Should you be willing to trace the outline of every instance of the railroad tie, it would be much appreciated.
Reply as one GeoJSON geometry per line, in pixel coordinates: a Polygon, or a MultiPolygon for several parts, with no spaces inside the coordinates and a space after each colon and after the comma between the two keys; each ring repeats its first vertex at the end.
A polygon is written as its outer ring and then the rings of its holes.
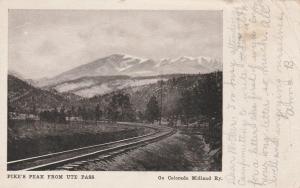
{"type": "Polygon", "coordinates": [[[70,167],[79,167],[81,165],[77,164],[73,164],[69,165],[66,166],[70,167]]]}
{"type": "Polygon", "coordinates": [[[112,156],[110,155],[103,155],[105,156],[101,156],[93,160],[96,162],[104,160],[112,156]]]}
{"type": "Polygon", "coordinates": [[[61,167],[57,168],[57,169],[62,170],[71,170],[75,167],[68,166],[65,166],[61,167]]]}
{"type": "Polygon", "coordinates": [[[115,151],[111,153],[109,154],[111,155],[116,155],[120,153],[120,151],[115,151]]]}

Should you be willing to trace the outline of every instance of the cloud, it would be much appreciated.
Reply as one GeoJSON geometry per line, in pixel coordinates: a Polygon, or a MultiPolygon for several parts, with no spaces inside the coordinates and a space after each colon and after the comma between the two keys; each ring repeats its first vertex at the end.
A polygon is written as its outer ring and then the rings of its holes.
{"type": "Polygon", "coordinates": [[[48,40],[44,41],[43,41],[41,45],[36,49],[36,54],[43,56],[47,56],[56,55],[59,53],[58,47],[55,44],[48,40]]]}
{"type": "Polygon", "coordinates": [[[172,58],[185,55],[190,56],[211,56],[221,59],[222,55],[222,13],[219,11],[168,11],[116,10],[90,11],[52,10],[9,10],[9,68],[22,73],[28,78],[49,76],[50,77],[77,66],[114,53],[127,53],[132,55],[155,59],[159,59],[165,57],[172,58]]]}

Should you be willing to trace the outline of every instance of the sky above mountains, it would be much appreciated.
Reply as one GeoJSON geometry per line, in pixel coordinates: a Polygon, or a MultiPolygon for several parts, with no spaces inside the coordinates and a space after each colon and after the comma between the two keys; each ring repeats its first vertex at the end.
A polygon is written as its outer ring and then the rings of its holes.
{"type": "Polygon", "coordinates": [[[25,77],[34,79],[44,77],[51,77],[78,66],[109,55],[119,53],[129,54],[140,57],[149,58],[156,60],[163,58],[174,58],[182,56],[190,56],[195,57],[202,56],[206,56],[222,60],[222,11],[170,11],[162,10],[158,11],[126,10],[100,10],[94,11],[90,10],[86,11],[74,10],[9,10],[9,69],[19,72],[25,77]]]}

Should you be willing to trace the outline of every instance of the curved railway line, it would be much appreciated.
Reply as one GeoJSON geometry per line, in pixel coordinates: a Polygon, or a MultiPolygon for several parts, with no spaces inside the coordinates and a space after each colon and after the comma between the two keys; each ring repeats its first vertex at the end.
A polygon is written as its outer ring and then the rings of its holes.
{"type": "Polygon", "coordinates": [[[84,164],[88,162],[93,162],[105,160],[111,158],[116,155],[127,152],[131,150],[165,138],[175,133],[176,131],[168,127],[154,127],[155,131],[151,133],[144,135],[125,139],[102,144],[95,145],[73,149],[34,157],[11,161],[7,162],[7,170],[16,171],[16,170],[31,171],[38,170],[36,171],[49,170],[74,170],[84,164]]]}

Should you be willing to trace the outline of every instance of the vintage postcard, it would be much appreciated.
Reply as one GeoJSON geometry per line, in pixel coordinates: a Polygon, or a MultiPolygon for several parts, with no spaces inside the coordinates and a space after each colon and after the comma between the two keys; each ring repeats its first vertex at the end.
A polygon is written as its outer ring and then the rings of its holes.
{"type": "Polygon", "coordinates": [[[1,35],[1,70],[0,100],[1,108],[1,153],[0,186],[5,188],[46,186],[50,187],[184,187],[283,187],[300,188],[299,116],[300,74],[299,66],[300,56],[300,2],[291,0],[208,1],[178,0],[149,1],[121,0],[100,2],[93,0],[83,2],[72,0],[46,2],[29,0],[25,1],[0,1],[1,35]]]}
{"type": "Polygon", "coordinates": [[[84,170],[99,171],[107,170],[126,171],[220,171],[222,166],[222,27],[222,11],[145,10],[19,10],[8,11],[9,20],[8,109],[8,144],[7,148],[8,170],[65,170],[80,171],[84,170]],[[27,45],[36,47],[24,49],[27,45]]]}

